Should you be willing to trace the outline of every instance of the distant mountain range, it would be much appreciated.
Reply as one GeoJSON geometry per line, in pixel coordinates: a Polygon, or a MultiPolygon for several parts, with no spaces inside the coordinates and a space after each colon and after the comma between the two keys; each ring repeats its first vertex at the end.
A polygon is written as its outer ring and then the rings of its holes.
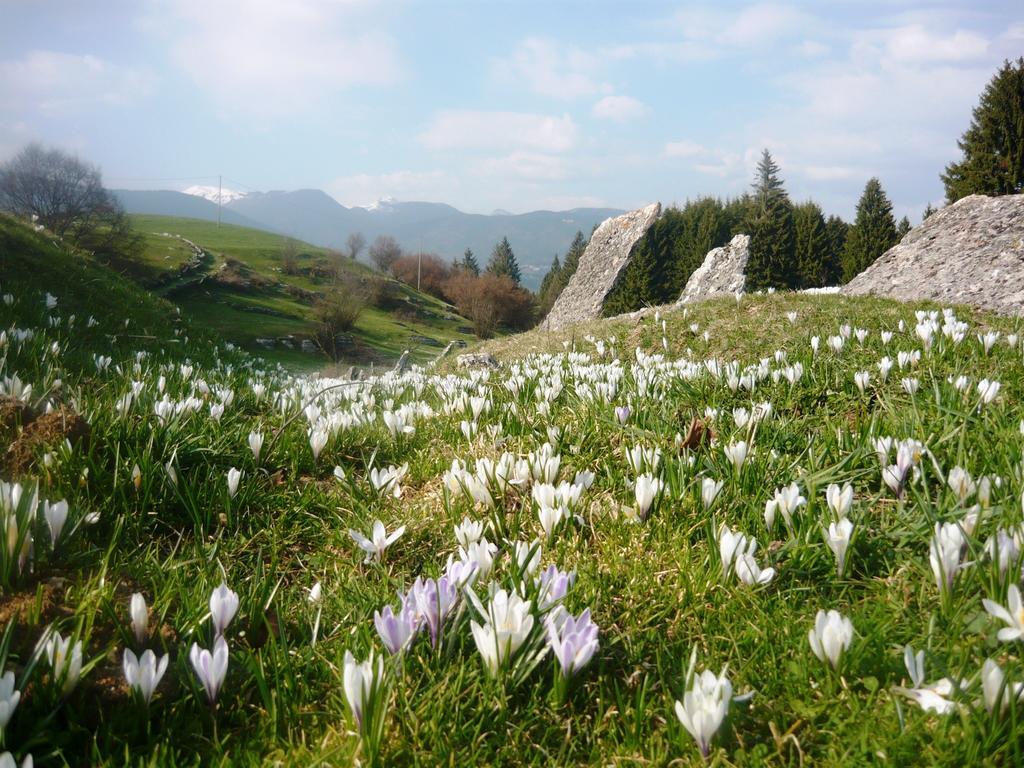
{"type": "MultiPolygon", "coordinates": [[[[466,214],[445,203],[402,202],[387,198],[367,207],[345,207],[319,189],[242,193],[224,189],[220,214],[223,222],[278,232],[320,246],[343,249],[350,233],[361,232],[369,244],[379,235],[392,235],[408,252],[422,251],[435,253],[448,261],[461,256],[467,247],[472,249],[482,267],[496,243],[507,236],[520,265],[526,287],[536,288],[556,253],[565,254],[577,230],[589,236],[592,228],[607,218],[623,212],[608,208],[579,208],[561,212],[539,211],[515,215],[499,210],[490,215],[466,214]]],[[[113,190],[128,213],[157,214],[217,221],[217,187],[192,187],[187,192],[113,190]]]]}

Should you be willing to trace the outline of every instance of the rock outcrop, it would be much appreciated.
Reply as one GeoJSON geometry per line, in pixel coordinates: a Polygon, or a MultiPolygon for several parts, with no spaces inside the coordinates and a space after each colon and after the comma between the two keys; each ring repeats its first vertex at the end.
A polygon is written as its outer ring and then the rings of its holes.
{"type": "Polygon", "coordinates": [[[457,356],[457,364],[459,368],[480,369],[479,368],[497,370],[501,367],[499,362],[491,355],[487,353],[468,353],[457,356]]]}
{"type": "Polygon", "coordinates": [[[661,213],[660,202],[617,217],[606,219],[594,232],[579,262],[577,270],[554,304],[544,324],[545,329],[555,330],[600,317],[605,300],[616,284],[631,258],[634,247],[646,234],[661,213]]]}
{"type": "Polygon", "coordinates": [[[848,295],[870,294],[907,300],[930,299],[947,304],[960,303],[1004,314],[1024,315],[1024,194],[995,197],[972,195],[938,211],[908,233],[901,241],[843,287],[842,293],[848,295]]]}
{"type": "Polygon", "coordinates": [[[745,289],[745,271],[749,257],[750,235],[738,234],[726,245],[709,251],[701,265],[692,273],[677,302],[679,304],[726,294],[730,295],[745,289]]]}

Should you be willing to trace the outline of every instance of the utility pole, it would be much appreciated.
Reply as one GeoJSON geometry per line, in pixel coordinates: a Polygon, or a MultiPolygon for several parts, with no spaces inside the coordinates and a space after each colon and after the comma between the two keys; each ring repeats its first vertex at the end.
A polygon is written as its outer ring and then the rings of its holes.
{"type": "Polygon", "coordinates": [[[420,291],[421,273],[422,251],[422,242],[420,237],[418,242],[417,265],[417,291],[420,291]]]}
{"type": "Polygon", "coordinates": [[[217,225],[220,229],[221,221],[222,192],[222,175],[218,175],[218,218],[217,225]]]}

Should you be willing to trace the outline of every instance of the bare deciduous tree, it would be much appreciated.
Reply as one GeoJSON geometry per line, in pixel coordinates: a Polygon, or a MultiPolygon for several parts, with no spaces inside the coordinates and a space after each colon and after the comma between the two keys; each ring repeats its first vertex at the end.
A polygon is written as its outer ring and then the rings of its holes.
{"type": "Polygon", "coordinates": [[[347,253],[350,259],[356,260],[366,245],[366,241],[361,232],[354,232],[348,236],[346,243],[347,253]]]}
{"type": "Polygon", "coordinates": [[[288,237],[282,241],[281,251],[282,267],[282,272],[287,275],[297,275],[299,272],[299,249],[297,241],[292,238],[288,237]]]}
{"type": "Polygon", "coordinates": [[[388,273],[391,267],[402,255],[402,250],[399,244],[392,236],[382,235],[376,238],[369,250],[369,255],[373,263],[383,272],[388,273]]]}
{"type": "Polygon", "coordinates": [[[0,168],[0,206],[17,215],[27,218],[35,216],[39,222],[61,238],[74,236],[95,226],[94,222],[118,206],[116,202],[103,186],[99,169],[75,157],[55,149],[46,149],[37,144],[31,144],[0,168]]]}
{"type": "Polygon", "coordinates": [[[352,328],[368,302],[365,289],[359,285],[354,278],[350,277],[339,283],[338,287],[321,298],[314,309],[314,315],[317,325],[314,334],[314,341],[321,350],[335,362],[340,356],[339,336],[352,328]]]}

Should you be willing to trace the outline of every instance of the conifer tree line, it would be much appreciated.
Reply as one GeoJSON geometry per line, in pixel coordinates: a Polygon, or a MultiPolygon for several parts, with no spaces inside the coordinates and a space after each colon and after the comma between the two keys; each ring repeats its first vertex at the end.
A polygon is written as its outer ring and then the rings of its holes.
{"type": "Polygon", "coordinates": [[[750,192],[727,200],[707,196],[668,209],[637,247],[636,254],[604,306],[606,315],[630,311],[642,306],[668,303],[677,300],[693,271],[700,266],[709,250],[725,245],[737,234],[747,234],[751,237],[746,290],[797,289],[843,284],[898,241],[898,233],[909,231],[911,223],[905,217],[898,227],[892,215],[892,208],[877,178],[868,181],[858,205],[856,221],[849,225],[836,215],[826,215],[814,200],[793,204],[788,194],[778,165],[767,149],[762,153],[750,192]]]}

